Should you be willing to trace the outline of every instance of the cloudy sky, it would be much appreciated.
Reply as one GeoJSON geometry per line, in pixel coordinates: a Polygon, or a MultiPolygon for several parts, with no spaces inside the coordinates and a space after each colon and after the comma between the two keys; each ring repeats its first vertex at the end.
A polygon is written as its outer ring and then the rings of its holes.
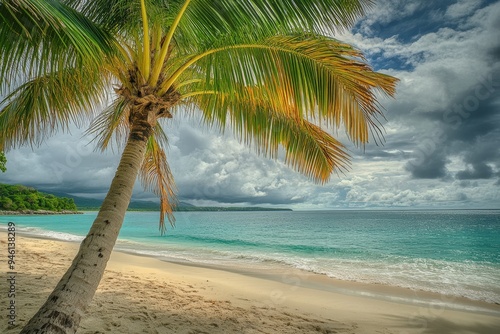
{"type": "MultiPolygon", "coordinates": [[[[180,200],[199,205],[252,205],[288,207],[298,209],[383,208],[500,208],[500,37],[500,1],[472,0],[409,1],[399,0],[377,0],[375,6],[351,31],[337,37],[362,49],[375,69],[400,78],[396,99],[380,100],[385,108],[385,143],[381,146],[370,144],[363,149],[349,146],[352,162],[350,172],[334,176],[328,184],[318,185],[287,167],[282,160],[274,161],[258,156],[227,133],[223,135],[200,126],[198,121],[177,119],[168,128],[171,144],[168,154],[176,181],[180,200]]],[[[0,176],[1,183],[20,183],[44,189],[94,197],[104,196],[116,168],[120,152],[96,153],[81,129],[74,128],[69,134],[58,134],[39,147],[17,149],[7,153],[8,171],[0,176]]],[[[139,185],[134,194],[135,199],[152,199],[152,194],[144,193],[139,185]]]]}

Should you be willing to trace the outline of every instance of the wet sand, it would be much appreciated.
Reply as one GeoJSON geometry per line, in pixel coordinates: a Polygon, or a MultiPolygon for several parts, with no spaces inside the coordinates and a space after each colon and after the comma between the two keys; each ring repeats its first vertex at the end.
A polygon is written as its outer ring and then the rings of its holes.
{"type": "MultiPolygon", "coordinates": [[[[296,270],[260,272],[253,272],[247,268],[217,268],[167,262],[156,259],[114,251],[98,290],[77,333],[308,333],[383,333],[388,334],[437,333],[463,333],[500,334],[500,306],[430,293],[414,291],[387,286],[338,281],[322,276],[296,270]]],[[[32,316],[45,300],[77,252],[78,244],[74,243],[16,236],[16,327],[9,328],[7,307],[10,300],[5,282],[7,271],[7,234],[1,231],[2,279],[0,298],[0,333],[17,333],[25,322],[32,316]]]]}

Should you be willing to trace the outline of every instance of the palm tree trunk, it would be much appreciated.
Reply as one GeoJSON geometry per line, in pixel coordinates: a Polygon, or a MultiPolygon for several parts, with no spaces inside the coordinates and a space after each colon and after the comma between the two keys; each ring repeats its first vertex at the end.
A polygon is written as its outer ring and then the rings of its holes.
{"type": "Polygon", "coordinates": [[[87,307],[91,301],[102,277],[121,228],[131,197],[136,178],[144,157],[148,138],[151,133],[151,125],[144,118],[132,127],[129,137],[114,178],[107,195],[96,218],[71,265],[45,303],[23,328],[21,334],[60,333],[75,333],[87,307]]]}

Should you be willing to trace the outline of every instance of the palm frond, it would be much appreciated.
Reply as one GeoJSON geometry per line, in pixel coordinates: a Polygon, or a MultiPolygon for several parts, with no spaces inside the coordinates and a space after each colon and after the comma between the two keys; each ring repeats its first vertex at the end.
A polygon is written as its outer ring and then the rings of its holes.
{"type": "Polygon", "coordinates": [[[87,18],[59,1],[47,0],[19,0],[15,1],[1,1],[0,6],[0,86],[4,87],[21,73],[30,77],[37,73],[43,73],[60,69],[70,64],[85,66],[92,64],[97,66],[107,54],[111,54],[113,47],[113,39],[107,32],[101,29],[87,18]]]}
{"type": "MultiPolygon", "coordinates": [[[[173,214],[173,209],[176,204],[175,194],[176,190],[174,180],[164,150],[157,141],[153,135],[148,140],[145,157],[139,173],[139,177],[144,188],[156,194],[160,199],[160,212],[159,229],[162,234],[166,232],[165,219],[165,214],[173,227],[175,223],[175,218],[173,214]]],[[[161,126],[157,124],[155,131],[163,133],[161,126]]]]}
{"type": "Polygon", "coordinates": [[[179,25],[177,35],[181,49],[191,50],[194,45],[209,46],[228,35],[256,36],[260,38],[289,33],[295,31],[315,32],[328,35],[352,26],[355,22],[372,4],[372,0],[248,0],[244,1],[238,0],[197,0],[191,2],[179,25]]]}
{"type": "Polygon", "coordinates": [[[118,97],[93,120],[86,132],[86,134],[92,136],[93,140],[97,142],[96,147],[103,151],[111,145],[114,138],[115,143],[119,148],[125,141],[129,132],[129,107],[126,101],[122,98],[118,97]]]}
{"type": "Polygon", "coordinates": [[[61,129],[65,131],[70,123],[78,123],[92,118],[95,111],[106,98],[106,88],[107,82],[106,77],[96,73],[83,73],[78,69],[68,69],[60,72],[46,74],[32,79],[24,83],[11,92],[0,104],[0,144],[5,150],[26,144],[38,145],[48,136],[61,129]]]}
{"type": "MultiPolygon", "coordinates": [[[[203,74],[197,77],[203,81],[185,87],[186,93],[191,92],[215,91],[229,96],[234,95],[243,96],[249,93],[248,87],[257,87],[252,92],[255,96],[250,101],[268,100],[273,109],[286,110],[290,117],[301,118],[318,122],[324,121],[337,127],[343,125],[352,141],[356,143],[367,143],[370,131],[376,135],[381,133],[377,117],[381,115],[376,96],[378,92],[391,96],[395,93],[396,78],[375,72],[370,67],[363,59],[361,52],[348,45],[331,38],[306,34],[288,36],[276,36],[254,44],[231,45],[205,52],[192,58],[197,60],[185,63],[205,70],[203,74]]],[[[179,76],[176,84],[183,87],[183,80],[192,80],[196,70],[191,69],[190,76],[179,76]]]]}
{"type": "MultiPolygon", "coordinates": [[[[107,30],[118,36],[126,36],[132,32],[136,32],[142,29],[141,13],[141,1],[135,0],[95,0],[91,1],[85,0],[64,0],[64,2],[73,8],[77,8],[84,15],[107,30]]],[[[169,27],[172,23],[181,6],[184,1],[180,0],[160,0],[145,0],[144,2],[148,18],[151,25],[155,24],[164,27],[169,27]]]]}
{"type": "Polygon", "coordinates": [[[306,120],[299,118],[290,117],[287,110],[279,109],[274,109],[274,105],[268,101],[254,98],[259,94],[254,94],[254,89],[248,89],[248,94],[242,96],[217,93],[201,94],[197,96],[192,96],[192,101],[198,105],[203,114],[204,119],[207,124],[222,129],[229,126],[238,138],[250,145],[254,145],[258,153],[271,158],[277,159],[280,145],[286,151],[285,162],[293,168],[319,183],[328,181],[332,173],[345,171],[349,165],[349,157],[343,144],[338,141],[318,126],[306,120]]]}
{"type": "Polygon", "coordinates": [[[164,64],[172,45],[172,39],[179,23],[183,17],[186,10],[191,2],[191,0],[185,0],[182,6],[179,10],[174,20],[170,26],[166,35],[165,36],[165,41],[161,46],[158,51],[157,64],[153,71],[151,76],[149,79],[149,84],[156,85],[157,83],[164,64]]]}

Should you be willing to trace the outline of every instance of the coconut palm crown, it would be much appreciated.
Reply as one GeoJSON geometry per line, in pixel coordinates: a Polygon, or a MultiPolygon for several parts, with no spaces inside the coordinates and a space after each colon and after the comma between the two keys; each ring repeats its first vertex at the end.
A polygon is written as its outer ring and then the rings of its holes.
{"type": "MultiPolygon", "coordinates": [[[[123,0],[79,1],[62,1],[77,9],[88,18],[116,37],[117,54],[111,57],[99,53],[101,68],[97,71],[75,71],[72,62],[54,72],[45,67],[40,74],[36,61],[28,71],[28,80],[19,85],[3,102],[0,123],[4,148],[9,148],[27,143],[39,143],[54,130],[67,127],[71,121],[93,118],[104,102],[110,99],[108,87],[115,87],[112,103],[96,116],[90,131],[99,137],[99,145],[105,149],[113,137],[126,138],[134,123],[148,122],[147,156],[141,169],[141,179],[148,188],[157,192],[161,200],[161,210],[171,216],[174,192],[172,178],[164,152],[168,139],[158,120],[186,112],[201,113],[206,123],[222,129],[228,126],[243,140],[254,145],[259,153],[275,158],[280,145],[285,149],[287,164],[318,182],[326,182],[333,172],[346,167],[349,158],[344,146],[318,125],[322,122],[333,127],[344,126],[351,140],[357,143],[367,143],[370,131],[379,132],[376,117],[381,113],[375,97],[376,90],[393,95],[396,79],[372,70],[358,50],[329,36],[353,24],[372,1],[297,0],[293,1],[223,1],[201,0],[171,1],[123,0]]],[[[44,54],[44,59],[49,59],[53,53],[44,54]]],[[[24,72],[17,66],[17,73],[24,72]]]]}
{"type": "MultiPolygon", "coordinates": [[[[82,311],[91,300],[118,235],[137,174],[145,187],[160,196],[160,231],[165,232],[164,216],[174,223],[172,212],[175,202],[175,187],[165,151],[169,135],[163,130],[169,120],[184,114],[199,114],[207,125],[222,130],[229,127],[242,141],[255,147],[258,154],[277,159],[279,147],[284,148],[286,164],[319,183],[327,182],[333,173],[348,168],[349,158],[346,148],[326,130],[344,128],[350,140],[357,144],[367,143],[371,135],[380,136],[378,117],[382,116],[377,93],[394,96],[397,79],[372,70],[359,50],[332,37],[338,32],[353,25],[371,4],[370,0],[143,0],[66,0],[60,2],[76,11],[115,39],[114,53],[96,52],[97,62],[73,60],[64,54],[51,58],[58,50],[40,54],[17,55],[28,67],[17,66],[16,71],[3,70],[4,76],[12,76],[9,92],[0,106],[0,143],[4,150],[26,144],[38,144],[55,131],[67,128],[70,122],[90,122],[89,133],[94,134],[100,148],[107,148],[114,140],[125,145],[117,173],[99,213],[73,264],[39,312],[25,329],[24,333],[36,332],[35,327],[56,328],[76,328],[82,311]],[[92,289],[91,296],[75,298],[75,294],[85,294],[92,289]],[[71,283],[75,275],[85,282],[71,283]],[[91,267],[99,274],[88,274],[91,267]]],[[[3,69],[10,59],[3,58],[3,69]]]]}

